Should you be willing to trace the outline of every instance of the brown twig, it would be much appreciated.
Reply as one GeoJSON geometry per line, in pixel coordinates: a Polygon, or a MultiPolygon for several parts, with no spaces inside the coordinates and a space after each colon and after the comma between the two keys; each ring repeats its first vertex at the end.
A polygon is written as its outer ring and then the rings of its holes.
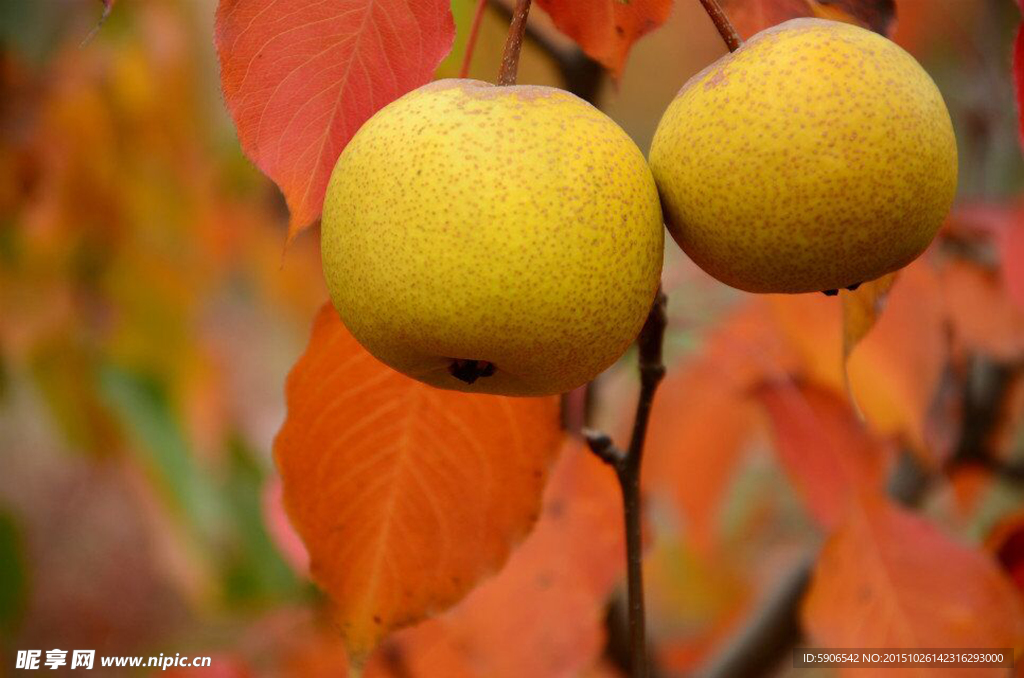
{"type": "Polygon", "coordinates": [[[487,4],[488,0],[478,0],[466,45],[466,49],[463,59],[459,74],[459,78],[466,78],[468,75],[476,45],[482,20],[487,4]]]}
{"type": "Polygon", "coordinates": [[[631,673],[632,678],[648,678],[648,660],[645,627],[645,611],[642,572],[642,505],[640,491],[640,481],[644,444],[655,393],[665,374],[662,350],[667,320],[665,294],[659,289],[650,313],[637,339],[641,387],[629,447],[624,451],[616,447],[610,437],[602,433],[588,430],[583,433],[591,450],[614,469],[622,492],[626,534],[628,617],[629,618],[631,673]]]}
{"type": "Polygon", "coordinates": [[[508,86],[516,83],[521,50],[526,28],[526,24],[532,0],[517,0],[512,13],[512,18],[507,39],[505,45],[497,83],[500,86],[508,86]]]}
{"type": "Polygon", "coordinates": [[[976,357],[972,362],[971,378],[966,378],[963,386],[962,407],[963,429],[957,445],[947,465],[947,470],[968,466],[978,467],[1005,481],[1018,484],[1024,483],[1024,467],[1021,463],[999,459],[993,449],[993,438],[999,429],[1005,416],[1006,403],[1021,375],[1022,364],[1018,363],[1000,363],[976,357]]]}
{"type": "MultiPolygon", "coordinates": [[[[579,47],[573,44],[564,46],[544,32],[527,23],[525,38],[534,44],[553,61],[560,74],[565,89],[594,105],[605,74],[604,68],[596,61],[587,56],[579,47]]],[[[488,0],[489,6],[506,20],[511,20],[512,12],[509,6],[501,0],[488,0]]]]}
{"type": "Polygon", "coordinates": [[[725,42],[730,52],[735,52],[743,45],[743,41],[728,17],[717,0],[699,0],[725,42]]]}

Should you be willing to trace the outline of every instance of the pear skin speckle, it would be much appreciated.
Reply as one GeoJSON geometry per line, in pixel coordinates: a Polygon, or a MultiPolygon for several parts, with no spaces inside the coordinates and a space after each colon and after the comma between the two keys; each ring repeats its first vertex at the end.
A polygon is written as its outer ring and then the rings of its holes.
{"type": "Polygon", "coordinates": [[[434,386],[472,392],[527,396],[560,393],[586,383],[617,360],[636,337],[654,300],[662,266],[664,231],[658,194],[649,166],[632,140],[607,116],[574,95],[554,88],[531,86],[499,87],[466,79],[431,82],[381,109],[355,135],[341,155],[330,180],[324,205],[321,239],[324,272],[333,303],[352,334],[374,356],[399,371],[434,386]]]}
{"type": "Polygon", "coordinates": [[[659,189],[668,229],[681,248],[703,269],[726,284],[751,292],[799,293],[847,288],[903,267],[925,251],[949,211],[956,191],[958,167],[956,142],[947,108],[935,84],[914,58],[888,39],[857,26],[817,19],[797,19],[759,33],[737,51],[722,58],[688,81],[664,114],[651,145],[650,162],[659,189]]]}

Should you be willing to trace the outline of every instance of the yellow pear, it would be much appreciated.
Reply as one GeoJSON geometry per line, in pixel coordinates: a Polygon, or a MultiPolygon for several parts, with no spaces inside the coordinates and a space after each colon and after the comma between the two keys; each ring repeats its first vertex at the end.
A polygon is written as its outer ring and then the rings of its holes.
{"type": "Polygon", "coordinates": [[[668,229],[681,248],[704,270],[730,286],[752,292],[830,292],[871,280],[907,265],[927,248],[951,207],[957,184],[957,149],[949,114],[936,85],[911,55],[884,37],[853,25],[817,19],[796,19],[764,31],[687,82],[659,122],[649,158],[660,193],[668,229]]]}
{"type": "Polygon", "coordinates": [[[662,264],[664,231],[656,186],[642,153],[621,128],[594,107],[568,92],[540,86],[495,86],[471,80],[443,80],[418,88],[380,110],[356,133],[339,158],[327,188],[322,221],[322,264],[333,303],[351,333],[371,354],[398,371],[437,387],[473,392],[524,396],[560,393],[586,383],[618,359],[638,334],[655,297],[662,264]]]}

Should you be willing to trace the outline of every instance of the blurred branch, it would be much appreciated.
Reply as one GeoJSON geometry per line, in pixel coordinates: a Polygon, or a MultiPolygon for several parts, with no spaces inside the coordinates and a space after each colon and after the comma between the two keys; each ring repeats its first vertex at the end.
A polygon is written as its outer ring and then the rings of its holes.
{"type": "Polygon", "coordinates": [[[962,406],[964,424],[958,444],[947,466],[947,472],[963,466],[979,467],[1006,481],[1014,483],[1024,483],[1024,463],[1005,461],[997,458],[992,449],[992,438],[998,430],[1005,415],[1005,406],[1014,384],[1020,375],[1021,365],[1017,363],[999,363],[976,357],[963,387],[962,406]]]}
{"type": "Polygon", "coordinates": [[[809,585],[816,555],[808,555],[784,578],[772,596],[726,648],[712,661],[703,674],[707,678],[726,678],[763,675],[774,670],[789,649],[801,639],[801,631],[798,616],[799,605],[809,585]]]}
{"type": "Polygon", "coordinates": [[[114,6],[115,0],[101,0],[103,8],[100,18],[91,31],[88,33],[79,46],[81,48],[85,47],[96,35],[108,19],[114,6]]]}

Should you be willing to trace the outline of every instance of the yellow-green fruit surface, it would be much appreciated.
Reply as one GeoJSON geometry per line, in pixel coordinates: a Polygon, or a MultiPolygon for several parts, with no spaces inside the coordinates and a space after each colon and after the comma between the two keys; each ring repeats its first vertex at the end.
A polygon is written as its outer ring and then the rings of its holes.
{"type": "Polygon", "coordinates": [[[560,393],[584,384],[616,361],[636,337],[652,304],[661,273],[664,232],[657,188],[643,155],[626,133],[604,114],[572,94],[552,88],[531,86],[500,87],[469,80],[442,80],[419,88],[378,111],[356,134],[341,154],[328,185],[322,220],[322,263],[333,303],[352,334],[374,356],[399,371],[434,386],[465,391],[523,396],[560,393]],[[453,360],[482,366],[475,378],[453,376],[453,360]]]}
{"type": "Polygon", "coordinates": [[[951,207],[957,184],[957,149],[948,111],[933,81],[912,56],[884,37],[856,26],[817,19],[797,19],[759,33],[737,51],[722,58],[688,81],[664,114],[651,146],[650,162],[660,192],[668,229],[682,249],[704,270],[729,285],[746,291],[795,293],[836,289],[871,280],[908,264],[927,248],[951,207]]]}

